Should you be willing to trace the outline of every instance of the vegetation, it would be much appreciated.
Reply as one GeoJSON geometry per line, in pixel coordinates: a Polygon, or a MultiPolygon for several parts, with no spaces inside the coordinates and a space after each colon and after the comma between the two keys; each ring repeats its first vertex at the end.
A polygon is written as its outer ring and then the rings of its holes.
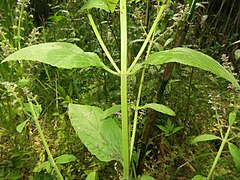
{"type": "Polygon", "coordinates": [[[207,1],[187,0],[183,1],[165,0],[150,1],[146,0],[100,0],[74,1],[68,0],[58,1],[2,0],[0,4],[0,38],[1,42],[0,87],[1,94],[0,105],[0,138],[1,144],[0,179],[148,179],[240,179],[239,113],[240,87],[238,83],[240,51],[239,46],[239,25],[240,17],[238,0],[228,3],[223,0],[218,4],[211,0],[207,1]],[[234,27],[227,31],[229,26],[234,27]]]}

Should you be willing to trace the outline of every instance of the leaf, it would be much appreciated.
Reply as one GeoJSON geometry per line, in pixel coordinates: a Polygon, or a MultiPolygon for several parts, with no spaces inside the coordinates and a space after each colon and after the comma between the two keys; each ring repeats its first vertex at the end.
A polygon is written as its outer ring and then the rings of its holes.
{"type": "Polygon", "coordinates": [[[179,131],[185,127],[176,127],[175,129],[174,127],[172,134],[173,134],[179,131]]]}
{"type": "Polygon", "coordinates": [[[148,175],[142,175],[140,178],[140,180],[154,180],[156,179],[148,175]]]}
{"type": "Polygon", "coordinates": [[[240,172],[240,151],[238,147],[233,144],[229,142],[228,145],[228,146],[230,153],[232,156],[235,163],[236,169],[239,174],[240,172]]]}
{"type": "Polygon", "coordinates": [[[45,43],[31,46],[21,49],[10,55],[2,61],[4,62],[14,60],[25,60],[36,61],[48,64],[55,66],[59,68],[64,68],[68,69],[77,68],[83,68],[92,66],[99,67],[103,67],[104,65],[96,54],[91,52],[85,52],[77,46],[76,45],[64,42],[55,42],[51,43],[45,43]]]}
{"type": "Polygon", "coordinates": [[[112,160],[116,160],[120,161],[122,160],[121,153],[121,130],[113,119],[109,118],[105,120],[102,119],[103,110],[97,107],[85,105],[69,104],[69,115],[71,123],[74,129],[81,140],[91,153],[95,155],[99,160],[107,162],[112,160]]]}
{"type": "Polygon", "coordinates": [[[197,175],[193,177],[192,180],[207,180],[207,178],[203,176],[199,175],[197,175]]]}
{"type": "Polygon", "coordinates": [[[98,177],[96,172],[92,172],[89,174],[88,175],[86,179],[87,180],[98,180],[98,177]]]}
{"type": "Polygon", "coordinates": [[[221,141],[221,138],[217,136],[210,134],[202,134],[204,135],[200,135],[194,138],[191,143],[194,144],[196,144],[198,142],[206,141],[220,139],[221,141]]]}
{"type": "Polygon", "coordinates": [[[110,108],[105,110],[102,115],[102,119],[104,119],[113,114],[120,111],[121,109],[121,105],[115,105],[110,108]]]}
{"type": "Polygon", "coordinates": [[[170,133],[169,129],[167,127],[160,125],[158,125],[156,126],[167,134],[170,133]]]}
{"type": "Polygon", "coordinates": [[[153,103],[150,103],[146,104],[144,106],[140,107],[140,109],[145,108],[150,108],[162,113],[165,114],[172,116],[175,116],[176,115],[174,111],[168,107],[161,104],[153,103]]]}
{"type": "Polygon", "coordinates": [[[199,68],[204,70],[209,71],[214,74],[226,79],[227,80],[231,82],[234,86],[239,87],[240,87],[237,81],[232,74],[227,71],[227,70],[211,57],[204,54],[200,52],[187,48],[174,48],[174,49],[162,51],[152,54],[144,63],[144,64],[155,65],[160,65],[165,63],[174,62],[175,62],[199,68]]]}
{"type": "MultiPolygon", "coordinates": [[[[237,61],[240,60],[240,49],[238,49],[234,52],[235,58],[237,61]]],[[[239,40],[239,42],[240,42],[240,41],[239,40]]]]}
{"type": "Polygon", "coordinates": [[[109,12],[109,8],[108,5],[107,5],[105,0],[88,0],[81,9],[84,10],[89,10],[93,8],[98,8],[102,10],[104,10],[108,12],[109,12]]]}
{"type": "Polygon", "coordinates": [[[108,5],[109,9],[111,12],[112,13],[113,13],[116,7],[119,0],[104,0],[107,5],[108,5]]]}
{"type": "Polygon", "coordinates": [[[56,158],[55,157],[56,164],[65,164],[76,160],[77,159],[74,155],[70,154],[65,154],[60,156],[56,158]]]}
{"type": "Polygon", "coordinates": [[[232,126],[236,119],[236,111],[232,111],[229,115],[228,122],[230,126],[232,126]]]}
{"type": "Polygon", "coordinates": [[[19,133],[21,133],[26,124],[29,120],[30,119],[28,119],[24,121],[17,126],[16,129],[19,133]]]}
{"type": "Polygon", "coordinates": [[[51,165],[49,161],[45,161],[45,162],[38,164],[35,168],[34,166],[33,172],[39,172],[43,170],[45,170],[49,173],[51,170],[51,165]]]}

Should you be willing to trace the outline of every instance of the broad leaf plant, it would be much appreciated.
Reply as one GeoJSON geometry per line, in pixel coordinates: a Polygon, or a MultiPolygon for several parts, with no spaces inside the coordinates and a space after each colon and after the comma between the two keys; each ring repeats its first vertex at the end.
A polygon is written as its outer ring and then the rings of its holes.
{"type": "MultiPolygon", "coordinates": [[[[104,64],[97,54],[90,52],[85,52],[74,44],[63,42],[56,42],[44,43],[23,48],[8,56],[3,62],[18,60],[36,61],[48,64],[60,68],[68,69],[94,67],[101,68],[121,79],[121,84],[119,88],[121,92],[121,104],[105,110],[93,106],[77,104],[68,104],[68,112],[71,123],[77,134],[81,140],[91,153],[95,155],[99,160],[107,162],[114,160],[119,161],[123,167],[123,179],[130,179],[130,165],[132,160],[133,148],[138,120],[138,111],[145,108],[150,108],[160,112],[171,116],[175,116],[174,111],[164,105],[150,102],[141,106],[141,95],[145,70],[151,65],[162,65],[169,62],[174,62],[202,69],[210,72],[231,82],[235,87],[240,88],[237,80],[222,66],[212,58],[202,53],[192,49],[179,47],[173,49],[156,52],[151,54],[152,40],[154,36],[156,28],[162,16],[164,11],[171,1],[167,0],[162,0],[158,8],[158,13],[148,34],[133,62],[128,67],[128,51],[127,4],[127,0],[88,0],[82,8],[82,10],[87,12],[88,18],[96,37],[105,53],[112,66],[112,68],[104,64]],[[115,7],[119,7],[121,40],[121,66],[118,67],[105,45],[95,24],[94,20],[91,15],[91,9],[96,8],[103,10],[109,13],[114,13],[115,7]],[[142,73],[141,80],[139,85],[138,96],[135,105],[130,107],[128,103],[128,95],[127,83],[130,76],[140,72],[142,73]],[[121,113],[121,128],[112,117],[113,114],[120,111],[121,113]],[[128,108],[133,108],[135,112],[134,114],[133,125],[129,124],[128,108]],[[145,61],[140,62],[138,61],[146,49],[145,61]]],[[[64,178],[57,173],[60,180],[64,178]]],[[[233,146],[231,152],[234,153],[233,146]]]]}

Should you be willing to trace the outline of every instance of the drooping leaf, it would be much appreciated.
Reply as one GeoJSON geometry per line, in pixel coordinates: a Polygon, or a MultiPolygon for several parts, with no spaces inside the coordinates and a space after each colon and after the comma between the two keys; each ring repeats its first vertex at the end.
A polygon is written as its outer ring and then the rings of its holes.
{"type": "Polygon", "coordinates": [[[109,8],[105,0],[88,0],[81,9],[84,10],[89,10],[93,8],[98,8],[102,10],[104,10],[108,12],[109,12],[109,8]]]}
{"type": "Polygon", "coordinates": [[[19,133],[21,133],[26,124],[29,120],[30,119],[28,119],[24,121],[17,126],[16,129],[19,133]]]}
{"type": "Polygon", "coordinates": [[[229,115],[228,120],[229,125],[232,126],[236,119],[236,111],[232,111],[229,115]]]}
{"type": "Polygon", "coordinates": [[[197,175],[193,177],[192,180],[207,180],[207,178],[203,176],[199,175],[197,175]]]}
{"type": "Polygon", "coordinates": [[[90,172],[92,173],[88,174],[87,178],[84,180],[98,180],[98,177],[96,172],[90,172]]]}
{"type": "Polygon", "coordinates": [[[77,68],[83,68],[92,66],[99,67],[103,67],[104,65],[96,54],[91,52],[85,52],[77,46],[73,44],[64,42],[55,42],[51,43],[46,43],[30,46],[19,50],[5,58],[3,62],[14,60],[25,60],[36,61],[48,64],[55,66],[59,68],[64,68],[68,69],[77,68]]]}
{"type": "Polygon", "coordinates": [[[62,155],[56,158],[55,159],[56,164],[65,164],[76,160],[77,159],[74,155],[70,154],[66,154],[62,155]]]}
{"type": "Polygon", "coordinates": [[[194,144],[198,142],[206,141],[220,139],[221,141],[221,138],[217,136],[210,134],[202,134],[204,135],[200,135],[194,138],[191,143],[194,144]]]}
{"type": "Polygon", "coordinates": [[[110,108],[105,110],[102,115],[102,119],[104,119],[113,114],[120,111],[121,109],[121,105],[115,105],[110,108]]]}
{"type": "Polygon", "coordinates": [[[77,134],[81,140],[91,153],[95,155],[99,160],[109,162],[107,161],[115,160],[122,161],[121,156],[121,130],[113,119],[109,118],[104,120],[102,118],[103,110],[97,107],[85,105],[69,104],[69,116],[73,127],[77,134]]]}
{"type": "Polygon", "coordinates": [[[176,115],[174,111],[168,107],[161,104],[154,103],[151,103],[147,104],[143,105],[145,106],[140,107],[140,109],[145,108],[150,108],[162,113],[165,114],[172,116],[175,116],[176,115]]]}
{"type": "Polygon", "coordinates": [[[229,142],[228,145],[228,146],[230,153],[232,156],[235,163],[236,169],[239,174],[240,172],[240,149],[236,146],[233,144],[229,142]]]}
{"type": "Polygon", "coordinates": [[[237,81],[232,74],[227,71],[227,70],[211,57],[204,54],[195,50],[194,50],[187,48],[174,48],[174,49],[162,51],[155,53],[151,55],[150,56],[147,61],[144,62],[144,64],[155,65],[159,65],[170,62],[175,62],[199,68],[204,70],[209,71],[214,74],[226,79],[227,80],[231,82],[234,86],[239,87],[240,87],[237,81]]]}

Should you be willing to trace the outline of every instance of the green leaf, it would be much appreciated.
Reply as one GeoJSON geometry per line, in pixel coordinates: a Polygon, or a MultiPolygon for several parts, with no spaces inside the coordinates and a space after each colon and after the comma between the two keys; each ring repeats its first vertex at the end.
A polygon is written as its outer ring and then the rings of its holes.
{"type": "Polygon", "coordinates": [[[84,10],[89,10],[93,8],[98,8],[102,10],[104,10],[108,12],[109,12],[109,8],[105,0],[88,0],[81,9],[84,10]]]}
{"type": "MultiPolygon", "coordinates": [[[[240,60],[240,49],[238,49],[234,52],[235,58],[237,61],[240,60]]],[[[240,41],[239,40],[239,42],[240,42],[240,41]]]]}
{"type": "Polygon", "coordinates": [[[197,175],[193,177],[192,180],[207,180],[207,178],[203,176],[199,175],[197,175]]]}
{"type": "Polygon", "coordinates": [[[210,134],[202,134],[204,135],[200,135],[194,138],[191,143],[194,144],[196,144],[198,142],[206,141],[220,139],[221,141],[221,138],[217,136],[210,134]]]}
{"type": "Polygon", "coordinates": [[[69,116],[73,127],[77,134],[81,140],[91,153],[95,155],[99,160],[107,162],[113,160],[122,161],[121,150],[122,150],[121,145],[121,130],[118,126],[116,122],[111,118],[103,120],[102,118],[103,110],[97,107],[85,105],[69,104],[69,116]]]}
{"type": "Polygon", "coordinates": [[[46,170],[49,174],[51,170],[51,165],[49,161],[45,161],[45,162],[38,164],[35,168],[34,166],[33,172],[39,172],[43,170],[46,170]]]}
{"type": "Polygon", "coordinates": [[[17,126],[16,129],[19,133],[21,133],[26,124],[29,120],[30,119],[28,119],[24,121],[17,126]]]}
{"type": "Polygon", "coordinates": [[[88,0],[81,9],[84,10],[89,10],[93,8],[98,8],[102,10],[105,10],[107,12],[111,11],[109,12],[113,13],[116,7],[119,0],[88,0]]]}
{"type": "Polygon", "coordinates": [[[151,103],[147,104],[143,105],[145,106],[139,107],[140,109],[145,108],[150,108],[162,113],[165,114],[172,116],[175,116],[176,115],[174,111],[168,107],[161,104],[154,103],[151,103]]]}
{"type": "Polygon", "coordinates": [[[112,12],[110,13],[113,13],[116,7],[119,0],[104,0],[108,6],[110,11],[112,12]]]}
{"type": "Polygon", "coordinates": [[[151,176],[147,175],[142,175],[140,178],[140,180],[154,180],[156,179],[151,176]]]}
{"type": "Polygon", "coordinates": [[[230,153],[232,156],[235,163],[236,169],[239,174],[240,172],[240,151],[238,147],[233,144],[229,142],[228,145],[228,146],[230,153]]]}
{"type": "Polygon", "coordinates": [[[173,134],[179,131],[185,127],[176,127],[175,129],[174,127],[172,134],[173,134]]]}
{"type": "Polygon", "coordinates": [[[65,164],[76,160],[77,159],[74,155],[70,154],[65,154],[60,156],[56,158],[55,157],[56,164],[65,164]]]}
{"type": "Polygon", "coordinates": [[[19,50],[5,58],[3,62],[14,60],[25,60],[36,61],[48,64],[55,66],[59,68],[64,68],[68,69],[77,68],[83,68],[93,66],[99,67],[103,67],[104,65],[96,54],[91,52],[85,52],[77,46],[76,45],[64,42],[55,42],[51,43],[46,43],[30,46],[19,50]]]}
{"type": "Polygon", "coordinates": [[[113,114],[120,111],[121,109],[121,105],[115,105],[110,108],[105,110],[102,115],[102,119],[104,119],[113,114]]]}
{"type": "Polygon", "coordinates": [[[89,174],[88,175],[86,179],[87,180],[98,180],[98,177],[96,172],[92,172],[89,174]]]}
{"type": "Polygon", "coordinates": [[[156,126],[167,134],[170,133],[169,129],[167,127],[160,125],[158,125],[156,126]]]}
{"type": "Polygon", "coordinates": [[[236,111],[232,111],[229,115],[228,122],[230,126],[232,126],[236,119],[236,111]]]}
{"type": "Polygon", "coordinates": [[[216,61],[212,58],[200,52],[187,48],[174,48],[174,49],[162,51],[152,54],[144,63],[144,64],[155,65],[159,65],[170,62],[175,62],[199,68],[204,70],[209,71],[214,74],[226,79],[227,80],[231,82],[234,86],[239,87],[240,87],[237,81],[231,73],[230,73],[222,66],[216,61]]]}

